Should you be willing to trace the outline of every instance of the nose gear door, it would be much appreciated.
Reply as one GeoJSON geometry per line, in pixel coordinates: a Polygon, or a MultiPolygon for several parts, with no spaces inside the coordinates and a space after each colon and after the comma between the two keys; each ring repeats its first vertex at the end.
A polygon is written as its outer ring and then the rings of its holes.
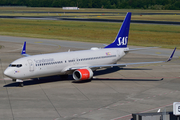
{"type": "Polygon", "coordinates": [[[32,60],[30,58],[28,61],[29,67],[29,71],[32,72],[34,71],[34,65],[32,60]]]}

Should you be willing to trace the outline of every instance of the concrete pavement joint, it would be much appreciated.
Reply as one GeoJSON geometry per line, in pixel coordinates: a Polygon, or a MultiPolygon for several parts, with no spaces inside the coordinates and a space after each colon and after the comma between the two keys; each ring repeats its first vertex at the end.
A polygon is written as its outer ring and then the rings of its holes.
{"type": "MultiPolygon", "coordinates": [[[[104,107],[104,109],[106,109],[119,106],[122,105],[124,105],[125,103],[121,103],[120,105],[115,104],[110,106],[104,107]]],[[[131,114],[124,116],[113,119],[110,120],[116,120],[127,117],[131,116],[131,114]]],[[[172,93],[175,92],[173,93],[177,92],[177,90],[175,91],[171,91],[168,93],[172,93]]],[[[97,110],[103,110],[103,108],[98,108],[97,110]]],[[[140,99],[140,101],[143,100],[145,100],[145,98],[141,98],[143,99],[140,99]]],[[[127,104],[132,102],[130,101],[126,102],[126,103],[127,104]]],[[[152,96],[155,97],[157,97],[157,95],[152,96]]],[[[150,98],[152,97],[148,97],[146,98],[150,98]]],[[[166,94],[168,94],[167,91],[166,94]]],[[[153,110],[155,109],[150,109],[153,110]]],[[[88,113],[90,112],[85,112],[88,113]]],[[[142,113],[141,111],[140,113],[142,113]]],[[[136,99],[136,101],[137,101],[137,100],[136,99]]],[[[166,106],[167,106],[167,105],[166,104],[166,106]]],[[[149,110],[148,109],[148,111],[149,111],[149,110]]],[[[83,113],[84,113],[84,112],[83,111],[83,113]]],[[[82,113],[81,112],[81,114],[82,114],[82,113]]]]}
{"type": "MultiPolygon", "coordinates": [[[[139,112],[139,113],[143,113],[152,111],[158,109],[169,106],[173,105],[174,104],[170,104],[162,106],[155,108],[151,109],[139,112]]],[[[132,115],[130,114],[123,116],[111,119],[112,120],[118,120],[126,117],[130,117],[132,115]]]]}
{"type": "MultiPolygon", "coordinates": [[[[96,109],[99,110],[103,110],[103,108],[107,109],[110,108],[122,105],[124,105],[125,103],[122,103],[119,105],[116,104],[116,106],[113,102],[114,105],[109,106],[96,109]]],[[[172,91],[159,94],[160,97],[162,94],[166,94],[165,95],[169,93],[169,94],[178,92],[178,90],[174,91],[172,91]]],[[[50,100],[43,89],[42,88],[41,86],[40,86],[42,90],[51,103],[55,109],[57,109],[55,107],[50,100]]],[[[90,112],[82,112],[81,115],[89,113],[93,111],[93,110],[88,111],[90,112]]],[[[78,116],[78,114],[74,114],[73,117],[76,116],[74,117],[78,116]]],[[[126,105],[127,104],[132,102],[130,101],[126,102],[126,105]]],[[[153,97],[157,97],[157,95],[153,95],[155,96],[151,96],[153,97]]],[[[144,100],[144,98],[140,99],[140,100],[144,100]]],[[[138,101],[138,100],[134,100],[134,102],[138,101]]],[[[64,118],[67,118],[67,116],[64,116],[64,118]]],[[[150,97],[145,97],[148,98],[152,98],[150,97]]],[[[57,112],[59,115],[61,117],[59,113],[57,112]]],[[[4,82],[5,82],[5,81],[4,80],[4,82]]],[[[7,88],[6,87],[6,89],[7,89],[7,88]]],[[[8,91],[7,90],[7,92],[8,92],[8,91]]],[[[9,102],[10,102],[10,101],[9,100],[9,102]]],[[[116,101],[116,103],[117,103],[117,102],[116,101]]],[[[10,105],[11,105],[11,104],[10,103],[10,105]]],[[[11,109],[12,111],[12,108],[11,109]]],[[[56,111],[57,111],[58,110],[56,110],[56,111]]],[[[12,112],[12,114],[13,114],[13,113],[12,112]]]]}
{"type": "MultiPolygon", "coordinates": [[[[116,93],[120,92],[120,94],[122,89],[124,93],[131,96],[131,98],[130,99],[122,96],[122,94],[121,93],[120,96],[113,97],[109,92],[102,91],[103,94],[101,95],[107,95],[105,96],[106,98],[108,97],[106,104],[102,103],[101,105],[101,100],[104,100],[104,97],[100,98],[100,102],[98,101],[97,100],[94,104],[94,98],[97,96],[91,96],[92,93],[93,95],[96,90],[95,88],[99,89],[97,88],[99,87],[93,87],[93,92],[91,87],[88,90],[88,94],[86,93],[87,91],[86,87],[82,87],[83,85],[79,88],[78,86],[80,85],[74,84],[74,85],[80,89],[85,95],[91,99],[89,101],[85,101],[90,105],[94,105],[98,104],[99,107],[97,109],[97,106],[91,106],[94,108],[88,108],[80,107],[79,104],[75,104],[78,103],[85,99],[79,92],[75,92],[80,96],[84,98],[76,101],[73,101],[74,105],[73,109],[68,109],[70,108],[65,107],[62,109],[57,109],[62,116],[62,118],[58,117],[57,113],[56,112],[52,106],[51,104],[56,105],[53,100],[54,100],[54,96],[49,96],[52,92],[56,91],[58,92],[56,94],[60,95],[62,94],[63,96],[63,98],[61,99],[62,98],[58,99],[63,101],[61,102],[64,102],[64,105],[69,104],[64,98],[66,98],[68,99],[68,96],[62,92],[62,93],[59,93],[56,88],[53,87],[48,85],[48,80],[47,83],[42,85],[41,87],[42,87],[50,99],[52,103],[51,103],[48,101],[49,104],[44,106],[44,104],[43,103],[43,108],[46,107],[46,108],[50,108],[50,111],[44,111],[43,114],[42,115],[42,111],[35,111],[39,118],[42,116],[47,118],[50,115],[44,114],[45,113],[50,113],[48,112],[54,113],[50,116],[54,116],[51,118],[56,120],[61,119],[77,119],[81,117],[82,116],[86,119],[91,118],[92,120],[91,116],[93,116],[94,119],[99,119],[101,117],[102,119],[102,114],[100,113],[104,113],[104,114],[103,118],[106,119],[106,118],[110,119],[108,114],[112,112],[111,117],[111,118],[119,116],[123,116],[132,112],[129,111],[129,106],[134,107],[134,110],[132,109],[131,111],[136,111],[136,112],[145,110],[148,108],[144,106],[143,105],[147,103],[148,106],[149,101],[154,103],[154,101],[161,100],[163,98],[167,98],[167,99],[162,101],[161,105],[163,105],[167,104],[172,101],[173,101],[171,97],[177,98],[174,101],[180,97],[178,97],[179,91],[178,84],[175,84],[179,82],[178,81],[177,77],[174,79],[175,83],[173,83],[173,80],[172,80],[177,74],[178,73],[177,71],[179,67],[177,65],[179,65],[179,59],[174,59],[175,61],[172,60],[172,63],[164,64],[163,65],[163,69],[162,67],[161,72],[157,71],[157,72],[154,76],[156,77],[147,76],[145,73],[144,77],[145,78],[141,77],[134,78],[133,75],[131,76],[127,74],[133,74],[135,72],[131,71],[125,71],[128,72],[121,75],[122,83],[120,79],[118,82],[118,79],[120,78],[111,78],[115,80],[115,82],[113,81],[109,81],[112,79],[110,78],[107,79],[108,82],[105,81],[107,80],[103,80],[99,79],[103,82],[114,88],[116,92],[113,92],[113,90],[109,89],[114,93],[118,94],[116,93]],[[141,92],[143,91],[138,91],[141,90],[143,87],[144,89],[144,86],[140,87],[140,85],[144,83],[145,85],[145,82],[137,82],[135,81],[137,80],[132,80],[132,81],[127,80],[127,81],[125,80],[130,78],[133,79],[148,79],[148,78],[152,79],[158,79],[157,81],[159,80],[159,82],[150,82],[152,84],[146,84],[147,87],[145,91],[146,91],[147,94],[139,95],[143,93],[141,92]],[[132,85],[139,86],[139,88],[131,90],[119,88],[120,87],[124,85],[125,84],[128,85],[130,87],[132,85]],[[168,72],[162,70],[167,69],[171,66],[169,65],[172,65],[172,67],[176,65],[177,66],[172,69],[168,70],[168,72]],[[160,79],[163,77],[157,77],[159,76],[163,75],[162,76],[166,75],[167,77],[162,82],[160,79]],[[43,86],[46,85],[50,87],[49,88],[53,90],[51,91],[46,92],[47,89],[43,86]],[[142,108],[139,108],[137,111],[136,105],[142,105],[142,108]],[[160,93],[155,91],[154,92],[154,88],[158,90],[156,91],[160,91],[160,93]],[[108,100],[114,99],[112,100],[116,102],[114,103],[110,103],[113,102],[108,100]],[[120,111],[118,113],[112,111],[116,110],[120,111]],[[74,109],[76,109],[78,109],[78,113],[77,110],[74,114],[74,109]],[[129,78],[124,78],[128,75],[129,78]],[[115,84],[117,84],[117,86],[112,86],[115,84]],[[84,112],[83,111],[87,113],[82,114],[80,114],[84,112]],[[172,82],[169,83],[169,80],[171,80],[172,82]],[[168,88],[167,85],[170,84],[170,85],[168,88]],[[164,92],[167,92],[167,94],[164,94],[164,92]],[[139,98],[143,98],[144,100],[144,101],[141,99],[139,98]],[[172,75],[167,75],[170,74],[171,74],[172,72],[172,75]],[[172,87],[170,86],[174,86],[174,88],[172,87]],[[124,84],[120,84],[123,83],[125,83],[124,84]],[[136,96],[137,98],[137,99],[135,98],[136,96]],[[71,116],[75,115],[74,116],[74,117],[71,116]],[[155,97],[152,96],[154,95],[155,97]],[[150,97],[145,97],[148,96],[150,97]],[[123,82],[124,80],[125,82],[123,82]],[[132,82],[134,81],[136,82],[132,82]],[[163,88],[163,92],[162,90],[163,88]],[[141,84],[138,84],[139,83],[141,84]],[[89,97],[90,96],[92,97],[89,97]],[[114,109],[111,109],[112,108],[114,109]],[[66,114],[63,114],[64,113],[66,114]]],[[[11,115],[10,106],[9,108],[10,104],[8,101],[7,96],[9,96],[9,99],[11,103],[12,107],[11,109],[15,118],[14,119],[18,118],[18,116],[22,117],[22,119],[28,117],[26,116],[20,116],[20,114],[17,114],[17,110],[16,105],[19,109],[20,110],[26,109],[25,106],[21,106],[21,108],[18,107],[18,105],[19,103],[20,105],[21,99],[20,102],[19,100],[17,105],[13,100],[15,100],[12,98],[15,98],[10,96],[13,95],[15,96],[16,95],[12,93],[17,93],[23,89],[25,90],[26,89],[28,91],[23,91],[24,94],[25,94],[30,91],[30,92],[37,92],[37,95],[40,95],[41,93],[41,96],[37,96],[35,95],[32,93],[33,96],[32,96],[34,100],[41,99],[41,97],[45,97],[46,101],[48,100],[45,95],[42,94],[42,90],[40,89],[39,89],[38,85],[30,87],[32,85],[34,85],[34,82],[28,81],[26,79],[25,83],[25,87],[28,87],[26,88],[18,88],[20,87],[15,88],[15,86],[16,84],[10,81],[3,79],[4,78],[3,76],[1,80],[5,80],[1,82],[2,89],[6,90],[7,89],[3,88],[3,83],[4,81],[7,85],[4,86],[5,88],[6,86],[9,93],[7,93],[4,91],[1,92],[2,95],[6,94],[4,97],[2,96],[2,99],[6,99],[7,101],[5,103],[1,103],[2,106],[7,108],[9,112],[6,116],[6,113],[4,116],[10,119],[12,119],[11,115]],[[16,91],[11,91],[14,89],[16,89],[16,91]],[[35,96],[37,97],[35,99],[35,96]],[[41,92],[38,92],[39,91],[41,92]],[[10,116],[7,116],[8,115],[10,116]]],[[[9,54],[3,53],[1,53],[4,61],[3,60],[3,64],[9,64],[10,62],[10,61],[14,60],[14,56],[18,53],[15,52],[15,54],[13,53],[12,59],[9,54]],[[5,61],[6,60],[8,61],[5,61]]],[[[49,47],[48,52],[52,50],[57,51],[57,46],[49,44],[39,44],[40,48],[38,48],[42,51],[47,51],[47,49],[45,49],[43,45],[49,45],[53,46],[51,50],[49,47]],[[43,49],[40,49],[41,48],[43,49]]],[[[33,119],[34,115],[34,113],[28,113],[28,115],[31,116],[27,118],[33,119]]],[[[63,44],[59,43],[56,43],[63,46],[62,49],[60,51],[66,50],[68,48],[63,48],[64,47],[63,44]]],[[[108,76],[113,75],[118,76],[118,73],[120,74],[120,71],[115,73],[113,73],[108,76]]],[[[19,97],[21,98],[23,102],[25,96],[23,94],[19,97]]],[[[131,117],[131,114],[130,116],[124,117],[121,119],[123,120],[127,119],[131,117]]],[[[102,85],[99,81],[95,80],[94,83],[97,82],[99,82],[95,85],[102,85]]],[[[103,85],[103,88],[106,88],[106,90],[110,90],[108,89],[110,88],[105,85],[103,85]]],[[[12,44],[7,43],[7,41],[3,44],[8,45],[9,45],[10,48],[12,44]]],[[[29,104],[27,103],[28,110],[34,109],[30,107],[29,106],[29,104]]],[[[151,108],[155,108],[157,106],[153,105],[152,106],[151,108]]],[[[64,89],[68,90],[68,87],[67,89],[65,85],[64,87],[63,85],[64,89]]],[[[138,59],[133,59],[135,63],[138,59]]],[[[31,104],[36,105],[36,104],[31,101],[31,104]]],[[[106,78],[103,74],[102,77],[102,78],[106,78]]],[[[55,82],[50,82],[51,84],[53,85],[54,83],[55,82]]],[[[33,42],[33,39],[32,41],[28,41],[29,43],[33,42]]],[[[123,59],[127,60],[129,60],[130,59],[124,58],[123,59]]],[[[0,109],[4,112],[3,108],[0,109]]],[[[46,42],[45,40],[45,43],[49,43],[51,42],[46,42]]],[[[57,103],[57,105],[60,105],[60,103],[57,103]]],[[[91,86],[92,84],[90,84],[86,83],[91,86]]],[[[71,96],[69,99],[72,99],[71,96]]],[[[81,102],[80,105],[83,105],[81,102]]],[[[4,114],[5,113],[0,113],[0,114],[4,114]]],[[[141,71],[143,72],[143,68],[141,71]]],[[[42,106],[40,103],[40,107],[42,106]]],[[[26,111],[24,111],[25,113],[26,115],[26,111]]],[[[74,47],[75,46],[71,47],[74,48],[74,47]]],[[[4,68],[5,66],[5,65],[3,66],[4,68]]],[[[69,84],[66,85],[69,86],[69,84]]],[[[29,101],[29,100],[30,99],[26,100],[29,101]]],[[[54,106],[54,107],[58,108],[55,106],[54,106]]],[[[146,61],[147,57],[145,60],[146,61]]],[[[129,66],[132,67],[134,66],[129,66]]],[[[158,67],[153,67],[156,68],[158,67]]],[[[149,71],[144,71],[147,72],[149,71]]],[[[144,80],[139,80],[142,81],[144,80]]],[[[60,89],[59,87],[58,90],[60,89]]],[[[98,77],[100,77],[99,75],[98,77]]],[[[10,78],[9,80],[11,80],[10,78]]],[[[68,80],[67,82],[69,82],[68,80]]],[[[31,96],[31,94],[29,95],[31,96]]],[[[2,115],[1,117],[3,117],[2,115]]],[[[35,47],[35,44],[34,45],[35,47]]],[[[147,54],[148,56],[148,53],[147,54]]],[[[61,89],[62,91],[62,88],[61,89]]],[[[144,90],[143,92],[144,93],[144,90]]]]}
{"type": "MultiPolygon", "coordinates": [[[[148,111],[150,111],[161,108],[173,105],[171,104],[170,104],[156,108],[144,111],[138,113],[150,112],[148,111]]],[[[123,116],[111,119],[112,120],[116,120],[121,119],[126,117],[130,117],[132,115],[130,114],[123,116]]],[[[176,91],[171,91],[168,93],[173,93],[174,92],[174,93],[179,91],[177,89],[176,91]]],[[[152,96],[155,97],[157,96],[152,96]]],[[[165,94],[167,94],[166,92],[165,94]]],[[[148,98],[150,98],[149,96],[148,98]]]]}
{"type": "Polygon", "coordinates": [[[61,119],[61,117],[62,117],[52,102],[44,90],[41,86],[42,85],[39,85],[41,89],[51,104],[61,119]]]}
{"type": "Polygon", "coordinates": [[[72,85],[84,96],[86,96],[84,97],[88,100],[90,100],[84,93],[73,84],[72,85]]]}
{"type": "MultiPolygon", "coordinates": [[[[8,88],[6,86],[7,97],[8,95],[8,100],[11,112],[13,119],[14,120],[14,114],[13,113],[11,101],[9,95],[8,88]]],[[[6,83],[6,81],[4,80],[5,85],[6,83]]]]}

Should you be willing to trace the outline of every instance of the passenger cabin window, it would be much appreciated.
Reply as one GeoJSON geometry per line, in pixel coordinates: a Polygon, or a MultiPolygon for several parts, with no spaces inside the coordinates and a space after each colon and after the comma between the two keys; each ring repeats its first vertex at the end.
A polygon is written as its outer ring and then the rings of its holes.
{"type": "Polygon", "coordinates": [[[22,64],[10,64],[9,67],[18,67],[18,68],[22,67],[22,64]]]}
{"type": "Polygon", "coordinates": [[[64,62],[62,61],[54,61],[56,62],[52,62],[46,63],[36,64],[36,66],[45,66],[49,65],[60,64],[64,62]]]}

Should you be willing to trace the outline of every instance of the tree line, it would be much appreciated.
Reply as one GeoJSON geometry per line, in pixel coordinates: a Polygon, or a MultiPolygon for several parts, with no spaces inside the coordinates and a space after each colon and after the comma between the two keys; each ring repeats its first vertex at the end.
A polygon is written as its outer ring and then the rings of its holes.
{"type": "Polygon", "coordinates": [[[169,10],[180,10],[180,0],[1,0],[0,5],[1,6],[19,6],[38,7],[70,7],[89,8],[100,8],[117,9],[157,9],[162,10],[160,9],[169,10]]]}

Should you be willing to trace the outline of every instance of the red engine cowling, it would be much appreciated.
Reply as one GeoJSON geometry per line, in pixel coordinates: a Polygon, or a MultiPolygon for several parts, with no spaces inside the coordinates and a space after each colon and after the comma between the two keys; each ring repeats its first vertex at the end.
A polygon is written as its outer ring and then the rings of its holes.
{"type": "Polygon", "coordinates": [[[73,72],[73,77],[76,81],[85,80],[91,79],[93,77],[93,73],[91,69],[89,68],[85,68],[83,69],[78,69],[73,72]]]}

